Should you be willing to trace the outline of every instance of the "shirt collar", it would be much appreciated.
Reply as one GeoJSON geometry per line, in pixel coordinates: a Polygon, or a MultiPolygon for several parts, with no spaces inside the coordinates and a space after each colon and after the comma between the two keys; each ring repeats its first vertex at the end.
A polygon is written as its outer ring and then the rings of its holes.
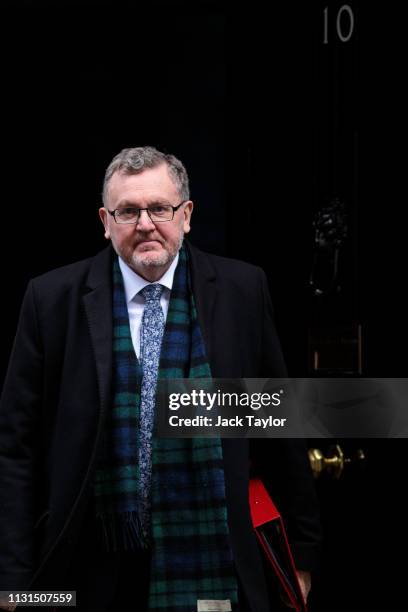
{"type": "MultiPolygon", "coordinates": [[[[118,257],[119,260],[119,264],[123,279],[126,298],[127,303],[131,302],[138,293],[147,285],[151,283],[139,275],[124,262],[121,257],[118,257]]],[[[179,258],[179,252],[177,254],[170,266],[163,276],[155,282],[162,285],[171,291],[173,283],[175,270],[177,266],[179,258]]]]}

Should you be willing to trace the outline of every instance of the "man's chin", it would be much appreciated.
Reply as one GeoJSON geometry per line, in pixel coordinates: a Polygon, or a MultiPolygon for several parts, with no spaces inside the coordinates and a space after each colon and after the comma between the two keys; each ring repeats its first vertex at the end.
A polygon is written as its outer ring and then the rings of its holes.
{"type": "Polygon", "coordinates": [[[152,250],[137,254],[133,254],[132,262],[135,267],[145,268],[154,267],[161,267],[167,265],[170,261],[170,254],[166,252],[158,253],[152,250]]]}

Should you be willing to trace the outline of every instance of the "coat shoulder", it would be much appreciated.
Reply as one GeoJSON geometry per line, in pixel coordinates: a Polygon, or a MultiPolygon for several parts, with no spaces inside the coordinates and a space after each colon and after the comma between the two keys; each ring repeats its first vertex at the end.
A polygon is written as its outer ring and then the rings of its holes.
{"type": "Polygon", "coordinates": [[[260,267],[238,259],[224,257],[206,252],[196,248],[189,244],[189,249],[196,264],[200,269],[204,267],[215,275],[220,277],[224,280],[231,280],[238,284],[247,284],[255,280],[258,284],[260,277],[265,278],[265,272],[260,267]]]}
{"type": "Polygon", "coordinates": [[[47,293],[48,291],[57,292],[71,289],[77,286],[82,286],[86,284],[91,273],[94,269],[102,271],[108,271],[111,259],[111,249],[109,247],[95,255],[76,262],[59,267],[46,272],[32,279],[33,287],[41,293],[47,293]]]}
{"type": "Polygon", "coordinates": [[[223,272],[228,273],[233,276],[252,276],[256,275],[263,274],[263,270],[257,266],[241,260],[230,258],[220,256],[216,255],[207,254],[212,260],[215,267],[219,270],[223,272]]]}

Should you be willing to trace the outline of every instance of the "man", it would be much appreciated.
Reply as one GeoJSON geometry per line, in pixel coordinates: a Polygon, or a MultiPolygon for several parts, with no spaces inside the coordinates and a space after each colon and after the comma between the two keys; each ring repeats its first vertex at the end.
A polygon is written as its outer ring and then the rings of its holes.
{"type": "Polygon", "coordinates": [[[220,609],[264,611],[271,609],[261,556],[252,530],[248,504],[249,465],[258,470],[285,513],[302,587],[307,594],[319,533],[312,480],[303,444],[288,440],[258,441],[249,448],[247,439],[168,440],[153,438],[154,401],[157,378],[211,376],[227,378],[285,376],[285,368],[274,327],[265,274],[255,266],[203,253],[182,239],[190,230],[192,210],[186,171],[180,161],[151,147],[125,149],[114,158],[106,172],[103,192],[104,206],[98,211],[111,246],[92,258],[51,272],[29,282],[0,407],[0,545],[1,589],[75,589],[80,610],[210,610],[214,599],[220,609]]]}

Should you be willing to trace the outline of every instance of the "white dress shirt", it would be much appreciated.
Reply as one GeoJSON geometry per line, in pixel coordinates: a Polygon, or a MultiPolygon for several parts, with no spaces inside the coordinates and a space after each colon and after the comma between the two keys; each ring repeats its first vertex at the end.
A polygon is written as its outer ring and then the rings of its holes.
{"type": "Polygon", "coordinates": [[[119,257],[119,264],[123,279],[132,341],[138,359],[140,355],[140,331],[145,301],[143,297],[139,292],[147,285],[152,284],[160,284],[164,286],[160,301],[165,320],[166,320],[170,298],[170,294],[173,284],[175,270],[179,259],[178,253],[169,268],[161,278],[154,283],[150,283],[135,272],[119,257]]]}

